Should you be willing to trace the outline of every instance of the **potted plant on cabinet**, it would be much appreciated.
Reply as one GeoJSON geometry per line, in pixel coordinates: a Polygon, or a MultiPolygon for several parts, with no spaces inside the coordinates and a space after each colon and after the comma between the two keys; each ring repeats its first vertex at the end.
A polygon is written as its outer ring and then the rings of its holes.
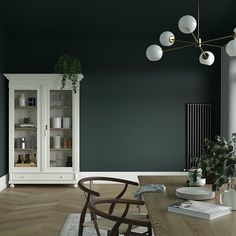
{"type": "Polygon", "coordinates": [[[66,80],[70,80],[72,82],[72,86],[74,93],[76,93],[78,86],[78,80],[83,78],[81,66],[80,61],[78,58],[67,55],[62,55],[64,56],[59,57],[55,65],[54,69],[56,73],[58,73],[62,75],[62,79],[61,81],[62,85],[61,88],[62,90],[65,86],[66,80]]]}
{"type": "MultiPolygon", "coordinates": [[[[235,152],[236,138],[236,134],[233,133],[231,139],[227,141],[224,137],[218,136],[215,137],[215,141],[211,141],[206,139],[203,144],[203,153],[200,157],[195,159],[195,161],[197,168],[201,168],[202,172],[202,176],[207,178],[211,177],[212,181],[212,191],[218,191],[223,185],[226,190],[222,196],[222,200],[225,205],[230,205],[234,211],[236,208],[236,159],[235,152]],[[234,206],[231,205],[232,202],[234,202],[234,206]]],[[[199,173],[196,168],[191,178],[194,180],[196,179],[199,173]]]]}

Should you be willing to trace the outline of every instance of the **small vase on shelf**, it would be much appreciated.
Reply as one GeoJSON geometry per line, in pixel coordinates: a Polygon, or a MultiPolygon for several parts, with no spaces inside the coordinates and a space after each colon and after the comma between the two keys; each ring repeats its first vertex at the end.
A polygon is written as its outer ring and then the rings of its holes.
{"type": "Polygon", "coordinates": [[[20,97],[19,98],[19,106],[23,107],[26,106],[26,99],[24,93],[21,93],[20,97]]]}

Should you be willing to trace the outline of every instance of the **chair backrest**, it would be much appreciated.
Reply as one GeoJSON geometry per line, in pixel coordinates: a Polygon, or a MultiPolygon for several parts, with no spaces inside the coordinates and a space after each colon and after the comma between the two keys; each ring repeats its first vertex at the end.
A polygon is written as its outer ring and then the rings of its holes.
{"type": "MultiPolygon", "coordinates": [[[[81,213],[79,225],[79,236],[82,236],[83,232],[83,224],[85,219],[86,213],[88,209],[89,202],[90,202],[93,196],[99,197],[100,195],[100,193],[91,189],[92,183],[99,181],[100,184],[102,182],[100,181],[118,183],[125,185],[124,186],[120,192],[118,192],[120,193],[113,198],[118,199],[120,199],[125,193],[129,185],[137,186],[140,185],[136,182],[123,179],[109,177],[95,176],[93,177],[87,177],[79,180],[78,185],[81,190],[84,191],[84,192],[86,196],[86,201],[81,213]],[[89,187],[86,186],[86,183],[89,183],[89,187]]],[[[110,208],[109,209],[109,213],[112,213],[114,208],[114,204],[111,204],[110,208]]]]}
{"type": "Polygon", "coordinates": [[[113,227],[109,234],[109,236],[115,236],[119,234],[119,228],[121,224],[127,224],[127,227],[126,232],[123,232],[124,235],[141,235],[151,233],[151,224],[149,220],[148,219],[144,220],[141,220],[129,218],[127,216],[130,206],[131,205],[144,205],[144,203],[142,200],[124,199],[95,199],[90,202],[89,205],[91,216],[93,222],[98,236],[100,236],[99,226],[98,225],[96,219],[97,221],[97,216],[116,222],[113,227]],[[97,206],[102,204],[106,204],[116,206],[116,204],[119,204],[119,209],[124,209],[122,214],[120,215],[116,215],[113,213],[106,212],[97,207],[97,206]],[[144,233],[132,232],[132,229],[138,226],[147,227],[147,231],[144,233]],[[120,204],[124,205],[124,207],[123,208],[120,204]]]}

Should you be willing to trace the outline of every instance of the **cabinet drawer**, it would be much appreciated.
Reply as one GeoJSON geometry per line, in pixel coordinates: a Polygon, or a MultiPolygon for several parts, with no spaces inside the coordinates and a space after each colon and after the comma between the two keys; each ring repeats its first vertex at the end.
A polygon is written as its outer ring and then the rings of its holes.
{"type": "Polygon", "coordinates": [[[72,173],[58,173],[60,174],[54,173],[16,173],[12,174],[12,179],[16,181],[52,181],[73,181],[74,179],[74,174],[72,173]]]}

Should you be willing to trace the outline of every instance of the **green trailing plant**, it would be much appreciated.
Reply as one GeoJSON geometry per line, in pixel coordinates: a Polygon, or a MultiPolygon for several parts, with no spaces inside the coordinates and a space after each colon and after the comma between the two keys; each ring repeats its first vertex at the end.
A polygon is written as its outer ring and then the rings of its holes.
{"type": "MultiPolygon", "coordinates": [[[[202,178],[211,176],[213,180],[212,185],[212,191],[218,191],[220,187],[224,185],[228,189],[236,189],[236,161],[235,152],[236,138],[236,134],[234,133],[228,142],[224,137],[216,136],[215,141],[211,141],[205,138],[202,148],[203,148],[203,153],[200,158],[195,158],[194,161],[196,168],[201,168],[202,170],[202,178]]],[[[188,186],[191,182],[196,180],[198,175],[197,169],[196,169],[191,177],[189,181],[186,182],[188,186]]]]}
{"type": "Polygon", "coordinates": [[[74,93],[76,93],[78,86],[78,74],[82,73],[80,61],[78,58],[67,55],[62,55],[64,56],[59,57],[54,67],[55,73],[58,73],[62,75],[62,79],[61,81],[62,85],[61,88],[62,90],[65,86],[66,81],[67,79],[71,81],[72,82],[72,86],[74,93]]]}

